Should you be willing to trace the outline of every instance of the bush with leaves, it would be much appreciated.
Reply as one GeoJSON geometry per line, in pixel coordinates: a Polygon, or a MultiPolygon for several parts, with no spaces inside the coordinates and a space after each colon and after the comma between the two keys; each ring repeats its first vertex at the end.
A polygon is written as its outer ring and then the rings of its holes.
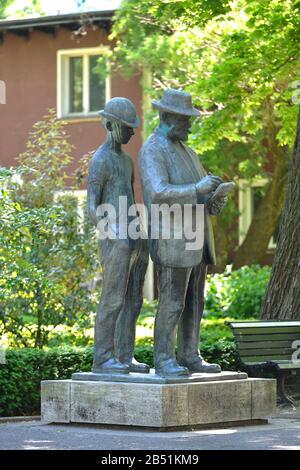
{"type": "Polygon", "coordinates": [[[87,287],[99,267],[93,228],[84,214],[79,227],[79,217],[76,197],[68,196],[57,196],[64,189],[67,177],[64,173],[64,167],[70,163],[72,147],[69,142],[64,128],[65,123],[56,119],[54,111],[50,111],[43,121],[35,125],[25,152],[19,157],[20,167],[16,170],[1,169],[0,224],[0,332],[9,346],[37,347],[41,348],[48,343],[50,332],[62,323],[73,325],[76,321],[83,329],[91,326],[91,317],[96,308],[97,296],[87,287]]]}
{"type": "Polygon", "coordinates": [[[270,276],[270,266],[263,267],[257,266],[245,266],[240,269],[232,272],[226,272],[223,274],[209,275],[207,283],[206,291],[205,314],[206,318],[222,318],[229,317],[235,319],[242,319],[259,318],[260,310],[261,305],[270,276]]]}

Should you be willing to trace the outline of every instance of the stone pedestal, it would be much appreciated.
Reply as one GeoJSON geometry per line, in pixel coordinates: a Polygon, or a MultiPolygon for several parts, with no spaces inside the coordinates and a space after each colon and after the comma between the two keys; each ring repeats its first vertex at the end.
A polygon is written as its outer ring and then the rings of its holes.
{"type": "MultiPolygon", "coordinates": [[[[99,380],[98,374],[85,374],[77,380],[42,381],[42,418],[43,422],[66,423],[88,423],[110,425],[140,426],[145,427],[163,429],[242,422],[249,422],[260,419],[265,419],[275,414],[276,406],[276,380],[270,379],[248,379],[246,374],[225,372],[217,374],[196,374],[179,382],[171,383],[152,374],[130,374],[127,378],[127,382],[110,380],[99,380]]],[[[73,374],[74,379],[79,375],[73,374]]],[[[116,380],[121,380],[119,375],[116,380]]]]}

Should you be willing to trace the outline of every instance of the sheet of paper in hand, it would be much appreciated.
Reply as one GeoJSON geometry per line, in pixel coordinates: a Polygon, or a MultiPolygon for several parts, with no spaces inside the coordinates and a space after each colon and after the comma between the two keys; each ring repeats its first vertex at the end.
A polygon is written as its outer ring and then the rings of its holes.
{"type": "Polygon", "coordinates": [[[236,185],[235,183],[231,181],[232,182],[221,183],[217,188],[212,194],[210,198],[209,199],[209,203],[214,202],[218,200],[223,197],[227,196],[229,192],[233,190],[236,185]]]}

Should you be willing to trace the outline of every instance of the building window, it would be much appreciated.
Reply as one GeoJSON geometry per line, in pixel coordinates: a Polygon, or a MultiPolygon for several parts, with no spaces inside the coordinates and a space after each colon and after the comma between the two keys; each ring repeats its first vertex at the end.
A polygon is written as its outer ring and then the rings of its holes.
{"type": "Polygon", "coordinates": [[[99,59],[103,54],[103,47],[101,48],[75,49],[58,51],[57,60],[57,103],[58,117],[62,118],[66,117],[71,118],[75,118],[96,117],[99,110],[103,108],[105,103],[110,97],[110,80],[109,76],[106,72],[107,67],[102,67],[99,64],[99,59]]]}
{"type": "MultiPolygon", "coordinates": [[[[239,246],[243,242],[251,223],[254,213],[265,194],[267,181],[266,179],[259,179],[252,182],[245,180],[239,180],[239,213],[240,211],[239,220],[239,246]]],[[[276,243],[278,235],[278,226],[270,240],[268,248],[273,251],[276,247],[276,243]]]]}

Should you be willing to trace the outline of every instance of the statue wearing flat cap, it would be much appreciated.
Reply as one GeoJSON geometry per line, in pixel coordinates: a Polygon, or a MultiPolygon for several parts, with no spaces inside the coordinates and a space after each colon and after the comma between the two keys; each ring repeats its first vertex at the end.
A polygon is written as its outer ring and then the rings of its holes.
{"type": "Polygon", "coordinates": [[[214,239],[210,217],[219,213],[226,200],[221,190],[219,197],[212,197],[223,180],[217,176],[207,175],[196,153],[183,142],[187,140],[191,125],[191,118],[199,116],[200,112],[193,107],[190,94],[171,89],[164,90],[162,99],[153,101],[153,106],[159,111],[160,123],[158,127],[143,145],[139,157],[139,168],[144,199],[148,214],[148,239],[151,258],[154,262],[158,278],[159,301],[154,333],[154,360],[156,373],[162,376],[183,376],[199,372],[215,373],[222,371],[217,364],[209,364],[200,356],[199,345],[200,324],[203,312],[205,282],[207,266],[215,263],[214,239]],[[188,250],[184,233],[180,239],[171,232],[169,238],[151,238],[155,221],[151,219],[151,206],[163,204],[169,206],[176,204],[181,206],[188,205],[192,208],[191,214],[192,222],[199,204],[204,205],[203,236],[204,243],[198,249],[188,250]],[[178,326],[178,353],[175,357],[175,339],[178,326]]]}
{"type": "Polygon", "coordinates": [[[98,235],[99,254],[104,273],[101,297],[96,318],[93,372],[100,373],[110,373],[149,372],[149,367],[145,364],[137,363],[133,357],[136,321],[143,303],[143,286],[148,260],[147,240],[141,238],[137,239],[130,238],[127,231],[129,219],[121,217],[120,202],[122,198],[126,200],[128,208],[135,205],[133,188],[134,174],[133,161],[122,149],[122,144],[127,144],[134,133],[134,128],[138,128],[139,120],[134,105],[127,98],[117,97],[110,100],[99,114],[103,117],[107,134],[106,141],[98,148],[90,163],[88,183],[88,206],[90,217],[98,230],[104,220],[111,235],[103,238],[98,235]],[[113,207],[116,217],[111,221],[101,209],[113,207]]]}

